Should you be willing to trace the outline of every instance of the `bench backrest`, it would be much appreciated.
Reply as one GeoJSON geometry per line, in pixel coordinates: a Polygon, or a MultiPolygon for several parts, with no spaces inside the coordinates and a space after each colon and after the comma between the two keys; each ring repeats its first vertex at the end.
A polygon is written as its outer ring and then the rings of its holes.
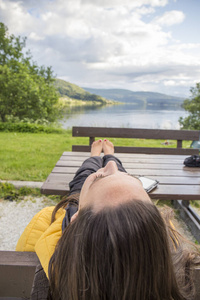
{"type": "MultiPolygon", "coordinates": [[[[39,262],[36,253],[30,252],[1,251],[0,252],[0,300],[7,300],[11,299],[14,300],[30,299],[30,295],[34,277],[36,268],[39,262]]],[[[200,268],[196,268],[194,277],[195,277],[196,296],[194,300],[200,300],[200,268]]],[[[37,295],[40,297],[33,299],[46,299],[41,295],[37,295]]]]}
{"type": "Polygon", "coordinates": [[[142,147],[115,147],[115,153],[135,153],[158,154],[165,154],[190,155],[199,153],[198,149],[190,149],[182,148],[182,141],[185,140],[191,140],[189,141],[199,140],[200,131],[194,130],[174,130],[152,129],[124,128],[89,127],[72,127],[72,136],[77,137],[89,137],[89,146],[77,145],[72,145],[72,151],[85,152],[89,152],[91,144],[95,139],[95,137],[102,138],[119,138],[150,139],[173,140],[177,141],[177,148],[164,148],[142,147]]]}

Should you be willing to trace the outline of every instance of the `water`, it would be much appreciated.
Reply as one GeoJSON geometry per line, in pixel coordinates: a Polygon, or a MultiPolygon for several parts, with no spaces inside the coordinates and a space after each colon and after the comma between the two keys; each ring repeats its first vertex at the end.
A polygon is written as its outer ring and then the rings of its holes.
{"type": "Polygon", "coordinates": [[[172,129],[179,129],[180,126],[178,121],[179,117],[186,117],[187,113],[183,109],[175,107],[166,108],[162,109],[153,107],[155,108],[150,107],[146,109],[137,109],[134,105],[130,104],[126,104],[122,105],[106,106],[100,108],[94,107],[75,107],[70,110],[65,116],[63,120],[61,121],[63,128],[67,129],[73,126],[81,126],[104,127],[145,128],[149,128],[172,129]]]}

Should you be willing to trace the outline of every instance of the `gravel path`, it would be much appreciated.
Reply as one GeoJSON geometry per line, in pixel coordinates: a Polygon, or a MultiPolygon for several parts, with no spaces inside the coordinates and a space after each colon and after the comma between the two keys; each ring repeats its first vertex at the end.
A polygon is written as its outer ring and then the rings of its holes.
{"type": "Polygon", "coordinates": [[[55,202],[45,197],[38,197],[27,196],[22,200],[17,202],[15,201],[12,202],[0,199],[0,250],[15,250],[16,245],[19,238],[22,233],[27,225],[35,214],[43,208],[47,206],[54,206],[55,202]]]}

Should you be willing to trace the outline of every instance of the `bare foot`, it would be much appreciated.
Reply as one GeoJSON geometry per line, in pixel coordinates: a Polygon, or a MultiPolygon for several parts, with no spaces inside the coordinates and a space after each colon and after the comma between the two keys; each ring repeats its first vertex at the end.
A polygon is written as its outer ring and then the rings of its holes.
{"type": "Polygon", "coordinates": [[[98,141],[94,141],[91,146],[91,156],[100,156],[100,155],[102,151],[103,144],[102,140],[96,140],[98,141]]]}
{"type": "Polygon", "coordinates": [[[104,155],[111,154],[113,155],[114,153],[114,147],[113,143],[106,139],[104,139],[103,144],[103,149],[104,155]]]}

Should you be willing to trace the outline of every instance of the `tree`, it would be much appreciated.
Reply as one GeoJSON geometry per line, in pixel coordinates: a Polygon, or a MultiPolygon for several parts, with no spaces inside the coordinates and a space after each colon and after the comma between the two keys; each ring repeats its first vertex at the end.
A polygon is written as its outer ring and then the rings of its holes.
{"type": "Polygon", "coordinates": [[[7,121],[10,116],[17,117],[21,120],[27,118],[34,120],[45,119],[51,122],[55,121],[60,116],[58,108],[56,105],[58,101],[58,93],[53,85],[54,79],[52,68],[50,67],[45,68],[44,66],[40,67],[32,61],[32,57],[29,51],[24,54],[24,49],[26,45],[26,38],[16,37],[12,35],[9,36],[7,27],[2,23],[0,23],[0,117],[2,122],[7,121]]]}
{"type": "Polygon", "coordinates": [[[193,87],[190,89],[191,95],[190,99],[188,99],[184,100],[183,107],[185,110],[189,112],[189,115],[185,118],[181,117],[179,120],[182,130],[183,129],[200,130],[200,83],[198,83],[197,82],[196,87],[193,87]]]}

